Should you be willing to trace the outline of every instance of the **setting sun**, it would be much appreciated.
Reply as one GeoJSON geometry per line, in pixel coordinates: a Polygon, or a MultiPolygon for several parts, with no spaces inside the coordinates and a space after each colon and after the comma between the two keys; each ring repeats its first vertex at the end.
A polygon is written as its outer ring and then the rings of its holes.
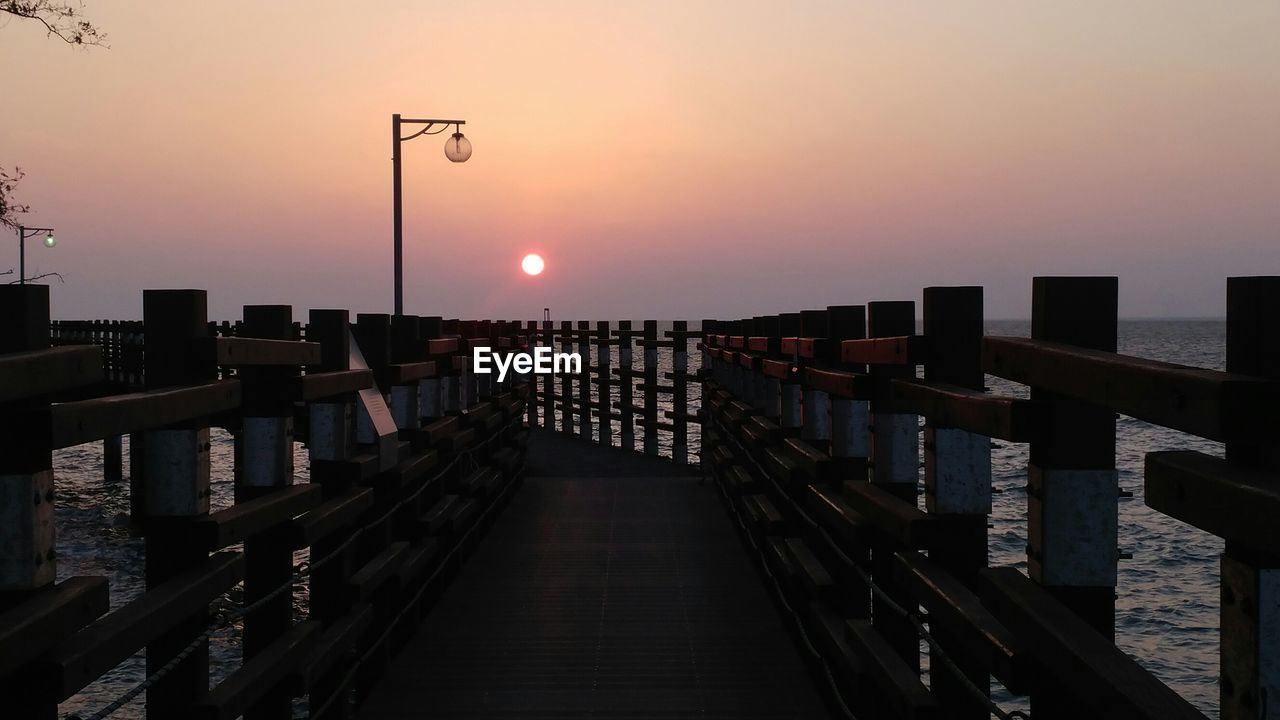
{"type": "Polygon", "coordinates": [[[532,277],[538,275],[544,270],[545,264],[543,258],[537,254],[528,254],[521,260],[521,267],[524,272],[532,277]]]}

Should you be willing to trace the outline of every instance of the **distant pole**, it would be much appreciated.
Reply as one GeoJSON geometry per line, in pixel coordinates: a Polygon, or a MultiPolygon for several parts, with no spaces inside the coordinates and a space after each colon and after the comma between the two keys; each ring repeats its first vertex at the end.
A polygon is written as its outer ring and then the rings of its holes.
{"type": "Polygon", "coordinates": [[[401,168],[401,138],[400,134],[401,118],[400,114],[392,114],[393,166],[393,204],[394,248],[394,314],[399,315],[403,314],[402,259],[402,191],[401,168]]]}

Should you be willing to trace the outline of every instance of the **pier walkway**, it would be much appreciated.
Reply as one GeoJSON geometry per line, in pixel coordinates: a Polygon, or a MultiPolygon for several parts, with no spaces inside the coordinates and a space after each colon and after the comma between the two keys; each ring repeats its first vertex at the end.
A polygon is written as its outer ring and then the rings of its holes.
{"type": "Polygon", "coordinates": [[[357,715],[360,719],[463,718],[816,718],[827,716],[793,644],[740,543],[711,483],[702,484],[695,469],[537,429],[529,442],[528,478],[357,715]]]}

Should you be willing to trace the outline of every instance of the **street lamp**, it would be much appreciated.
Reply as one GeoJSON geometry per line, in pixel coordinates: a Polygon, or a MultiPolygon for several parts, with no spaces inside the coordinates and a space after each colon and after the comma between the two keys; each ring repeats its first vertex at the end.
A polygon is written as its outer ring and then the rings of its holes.
{"type": "Polygon", "coordinates": [[[471,143],[459,129],[466,121],[441,119],[402,119],[399,114],[392,114],[393,164],[393,215],[394,237],[394,311],[396,315],[403,315],[402,211],[401,143],[425,135],[436,135],[446,131],[451,124],[455,131],[445,143],[445,155],[451,161],[457,163],[465,162],[472,155],[471,143]],[[424,126],[411,135],[401,136],[401,126],[406,124],[424,126]],[[442,127],[434,129],[438,125],[442,127]]]}
{"type": "Polygon", "coordinates": [[[25,282],[25,240],[43,234],[45,234],[44,245],[49,248],[53,248],[56,244],[53,228],[28,228],[24,226],[19,226],[18,228],[20,239],[20,251],[19,284],[24,286],[25,282]]]}

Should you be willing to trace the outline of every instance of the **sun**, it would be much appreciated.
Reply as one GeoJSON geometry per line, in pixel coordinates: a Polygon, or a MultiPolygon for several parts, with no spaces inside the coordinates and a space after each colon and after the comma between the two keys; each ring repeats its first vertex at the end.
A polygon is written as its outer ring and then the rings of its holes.
{"type": "Polygon", "coordinates": [[[545,269],[545,263],[542,257],[537,254],[528,254],[521,260],[521,268],[527,275],[534,276],[538,275],[545,269]]]}

